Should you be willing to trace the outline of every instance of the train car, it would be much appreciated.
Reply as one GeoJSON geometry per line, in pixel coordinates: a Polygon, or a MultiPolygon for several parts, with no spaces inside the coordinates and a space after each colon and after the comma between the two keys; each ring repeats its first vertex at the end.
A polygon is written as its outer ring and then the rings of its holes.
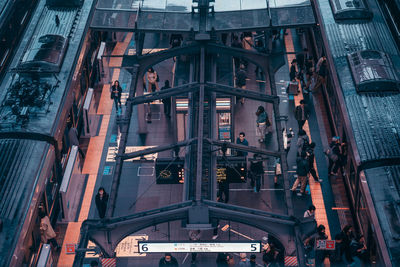
{"type": "Polygon", "coordinates": [[[325,96],[332,132],[348,144],[348,155],[343,174],[357,229],[365,236],[369,253],[369,260],[377,266],[400,266],[400,125],[400,54],[378,1],[374,0],[314,0],[316,13],[321,26],[321,41],[324,45],[330,72],[326,84],[322,91],[325,96]]]}
{"type": "MultiPolygon", "coordinates": [[[[82,122],[82,110],[87,91],[94,74],[93,64],[100,42],[97,35],[89,31],[89,23],[95,0],[77,1],[52,1],[40,0],[35,10],[7,71],[0,85],[0,257],[0,266],[36,266],[42,246],[40,232],[39,210],[46,212],[53,223],[67,212],[60,205],[59,195],[60,187],[71,149],[69,142],[67,124],[79,129],[82,122]],[[70,6],[63,6],[66,2],[70,6]]],[[[49,246],[44,246],[47,251],[49,246]]]]}
{"type": "Polygon", "coordinates": [[[400,14],[400,0],[379,0],[380,5],[388,23],[388,24],[397,43],[398,47],[400,47],[400,18],[398,14],[400,14]]]}
{"type": "Polygon", "coordinates": [[[0,79],[3,75],[4,71],[12,57],[16,44],[18,44],[20,37],[27,24],[30,19],[32,12],[35,8],[38,1],[36,0],[1,0],[0,3],[0,79]]]}

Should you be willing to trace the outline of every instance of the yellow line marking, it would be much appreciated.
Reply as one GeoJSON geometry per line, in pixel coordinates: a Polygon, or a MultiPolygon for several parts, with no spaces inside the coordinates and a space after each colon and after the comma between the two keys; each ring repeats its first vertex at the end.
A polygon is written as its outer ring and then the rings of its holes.
{"type": "MultiPolygon", "coordinates": [[[[316,207],[315,218],[318,224],[323,224],[326,228],[326,234],[328,235],[328,239],[332,238],[331,237],[327,216],[320,183],[316,183],[314,180],[309,178],[309,180],[312,202],[316,207]]],[[[285,35],[285,44],[287,52],[295,52],[294,49],[292,35],[290,30],[287,30],[288,35],[285,35]]],[[[299,105],[303,97],[301,88],[301,84],[299,81],[300,89],[299,94],[294,96],[295,106],[299,105]]],[[[309,137],[311,143],[311,138],[309,125],[307,120],[303,127],[309,137]]],[[[289,65],[289,70],[291,61],[295,58],[295,54],[287,54],[287,57],[289,65]]],[[[318,170],[316,165],[316,161],[314,161],[314,167],[319,178],[318,170]]]]}

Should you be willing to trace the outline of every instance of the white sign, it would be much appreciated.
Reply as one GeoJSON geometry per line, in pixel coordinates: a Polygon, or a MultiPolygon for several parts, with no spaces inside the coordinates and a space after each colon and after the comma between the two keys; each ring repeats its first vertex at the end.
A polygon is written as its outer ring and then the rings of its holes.
{"type": "Polygon", "coordinates": [[[261,252],[261,242],[257,241],[249,242],[175,242],[163,242],[149,241],[151,242],[143,241],[139,241],[139,253],[164,253],[168,252],[173,253],[183,253],[198,252],[202,253],[219,252],[234,252],[239,253],[243,252],[248,253],[257,253],[261,252]]]}

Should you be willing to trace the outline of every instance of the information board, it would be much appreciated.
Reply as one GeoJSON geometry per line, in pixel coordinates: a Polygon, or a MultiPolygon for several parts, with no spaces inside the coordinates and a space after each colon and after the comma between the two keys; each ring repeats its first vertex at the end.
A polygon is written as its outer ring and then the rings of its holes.
{"type": "Polygon", "coordinates": [[[207,253],[218,252],[255,253],[261,253],[261,241],[243,242],[178,242],[144,241],[138,241],[139,249],[139,253],[188,253],[192,252],[207,253]]]}

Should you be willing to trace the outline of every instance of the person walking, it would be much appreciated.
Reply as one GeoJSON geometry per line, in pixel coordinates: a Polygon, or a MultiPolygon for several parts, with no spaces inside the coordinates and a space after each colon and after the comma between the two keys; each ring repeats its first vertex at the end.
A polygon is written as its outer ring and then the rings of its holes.
{"type": "Polygon", "coordinates": [[[261,185],[261,177],[262,179],[264,174],[263,161],[261,155],[255,153],[252,160],[251,161],[250,165],[251,181],[251,185],[254,189],[254,192],[258,193],[260,191],[261,185]]]}
{"type": "Polygon", "coordinates": [[[295,191],[299,183],[301,183],[301,185],[300,192],[296,194],[299,196],[303,196],[305,191],[306,185],[308,181],[308,177],[309,167],[308,161],[306,158],[306,152],[302,151],[300,156],[296,161],[297,166],[296,173],[298,176],[293,185],[291,189],[292,192],[296,192],[295,191]]]}
{"type": "MultiPolygon", "coordinates": [[[[320,224],[317,228],[317,232],[309,237],[304,241],[304,245],[306,248],[306,254],[309,255],[315,247],[318,240],[326,240],[328,237],[325,232],[325,226],[320,224]]],[[[325,251],[326,250],[315,250],[315,266],[322,267],[323,265],[324,260],[327,255],[325,251]]]]}
{"type": "MultiPolygon", "coordinates": [[[[236,140],[236,144],[247,146],[249,146],[249,144],[246,138],[245,137],[245,133],[240,131],[239,136],[236,140]]],[[[237,156],[242,156],[247,157],[248,153],[249,152],[237,150],[236,153],[237,156]]]]}
{"type": "MultiPolygon", "coordinates": [[[[162,99],[162,100],[164,108],[164,113],[169,119],[171,116],[171,97],[169,97],[162,99]]],[[[169,89],[171,88],[169,82],[169,80],[165,80],[164,85],[161,89],[162,90],[160,91],[169,89]]]]}
{"type": "Polygon", "coordinates": [[[116,109],[117,114],[120,106],[120,109],[122,105],[121,102],[122,89],[118,80],[116,80],[111,88],[111,98],[112,100],[113,98],[116,109]]]}
{"type": "Polygon", "coordinates": [[[58,250],[61,248],[58,244],[55,238],[56,238],[56,234],[50,222],[50,218],[46,215],[44,211],[39,211],[40,222],[40,226],[41,240],[44,244],[46,244],[50,243],[53,247],[53,248],[58,250]]]}
{"type": "Polygon", "coordinates": [[[310,114],[308,107],[305,104],[305,102],[303,98],[301,101],[300,99],[300,105],[296,106],[294,114],[296,119],[298,123],[298,127],[299,131],[302,130],[305,123],[309,118],[310,114]]]}
{"type": "Polygon", "coordinates": [[[163,267],[167,266],[172,267],[178,267],[179,265],[177,259],[174,257],[169,253],[165,253],[165,256],[160,259],[159,263],[159,267],[163,267]]]}
{"type": "Polygon", "coordinates": [[[95,198],[95,202],[97,209],[99,213],[99,217],[102,219],[105,217],[108,201],[109,196],[108,195],[105,191],[103,187],[100,187],[97,194],[95,198]]]}
{"type": "Polygon", "coordinates": [[[306,150],[308,162],[309,162],[309,172],[312,176],[314,178],[315,182],[317,182],[321,183],[322,181],[322,179],[319,179],[319,178],[314,167],[315,154],[314,153],[315,148],[316,144],[313,142],[311,142],[309,146],[308,146],[306,150]]]}
{"type": "Polygon", "coordinates": [[[268,118],[268,115],[263,106],[259,106],[256,112],[257,120],[256,119],[257,127],[257,131],[260,137],[258,141],[262,143],[263,142],[264,142],[266,134],[267,134],[267,127],[271,126],[268,118]]]}
{"type": "MultiPolygon", "coordinates": [[[[243,89],[246,89],[246,84],[247,74],[245,70],[245,66],[242,64],[241,63],[239,71],[236,74],[236,87],[243,89]]],[[[240,100],[241,104],[244,104],[244,97],[240,97],[240,100]]]]}
{"type": "Polygon", "coordinates": [[[316,207],[314,205],[310,205],[308,209],[304,212],[304,216],[302,217],[306,218],[310,218],[310,217],[314,218],[315,214],[316,207]]]}

